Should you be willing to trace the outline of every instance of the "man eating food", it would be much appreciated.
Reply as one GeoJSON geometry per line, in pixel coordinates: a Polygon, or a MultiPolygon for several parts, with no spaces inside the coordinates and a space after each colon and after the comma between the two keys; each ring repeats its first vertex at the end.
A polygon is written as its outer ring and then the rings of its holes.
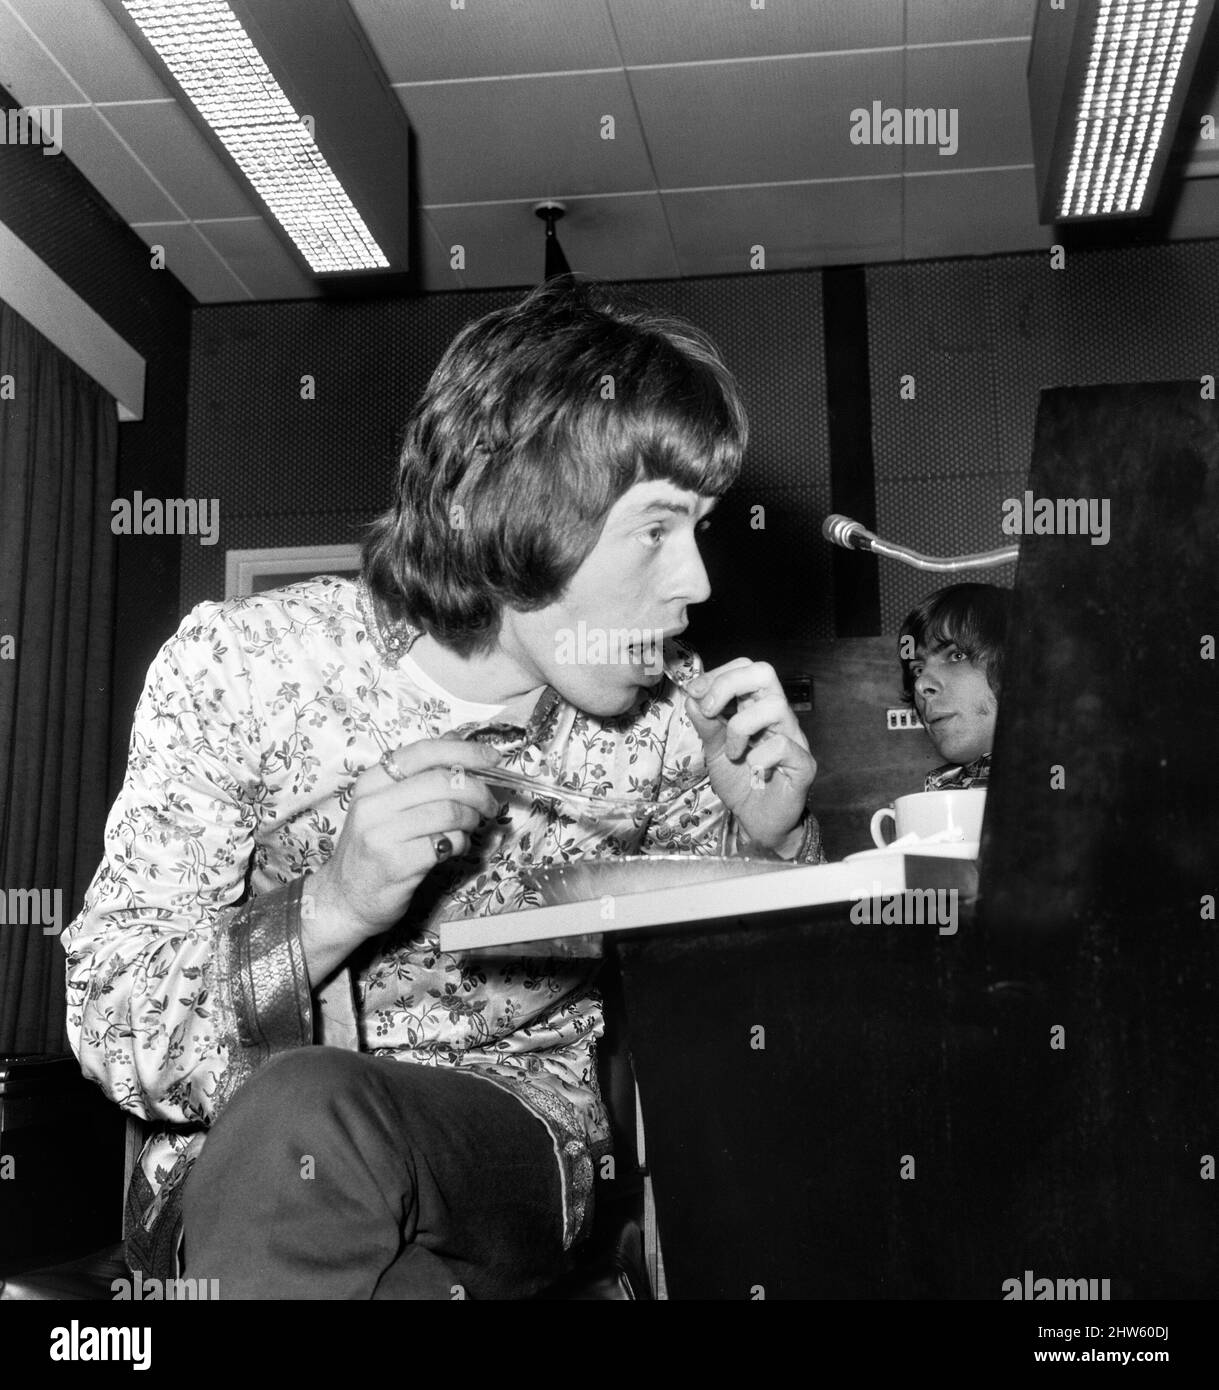
{"type": "Polygon", "coordinates": [[[521,868],[632,854],[763,854],[820,863],[820,834],[806,804],[816,765],[771,666],[742,658],[710,671],[672,645],[709,589],[697,537],[739,469],[748,429],[734,383],[713,345],[689,325],[565,279],[465,327],[444,354],[407,428],[394,503],[370,531],[359,582],[326,577],[191,612],[154,662],[134,721],[127,778],[107,824],[105,858],[68,932],[69,1032],[83,1068],[124,1108],[156,1125],[131,1185],[128,1260],[148,1276],[217,1279],[221,1298],[371,1298],[530,1297],[554,1280],[589,1223],[594,1166],[609,1140],[594,1067],[603,1018],[586,961],[455,956],[438,951],[437,924],[531,905],[521,868]],[[654,813],[609,815],[590,827],[544,791],[555,785],[658,804],[654,813]],[[537,780],[537,797],[465,773],[498,767],[537,780]],[[644,642],[573,642],[571,638],[639,631],[644,642]],[[658,669],[661,648],[680,669],[658,669]]]}

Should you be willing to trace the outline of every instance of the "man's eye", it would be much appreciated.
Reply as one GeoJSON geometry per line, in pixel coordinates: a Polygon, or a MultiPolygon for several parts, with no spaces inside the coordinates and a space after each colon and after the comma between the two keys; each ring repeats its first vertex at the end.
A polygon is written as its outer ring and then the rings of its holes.
{"type": "Polygon", "coordinates": [[[910,674],[913,679],[917,680],[923,672],[924,666],[921,664],[912,664],[910,668],[910,674]]]}
{"type": "Polygon", "coordinates": [[[662,542],[666,533],[664,527],[658,524],[649,528],[645,531],[641,533],[641,540],[650,547],[656,547],[662,542]]]}
{"type": "Polygon", "coordinates": [[[947,659],[951,662],[959,662],[969,660],[968,654],[959,649],[955,648],[948,653],[947,659]]]}

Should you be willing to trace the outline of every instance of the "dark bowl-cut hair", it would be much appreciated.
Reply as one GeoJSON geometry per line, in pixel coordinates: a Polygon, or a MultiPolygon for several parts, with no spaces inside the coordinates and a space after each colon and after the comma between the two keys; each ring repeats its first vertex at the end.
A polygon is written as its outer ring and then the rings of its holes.
{"type": "Polygon", "coordinates": [[[466,326],[447,348],[406,428],[394,505],[372,526],[363,548],[363,575],[386,617],[408,620],[462,656],[493,647],[505,606],[531,612],[557,599],[594,546],[612,505],[637,482],[662,479],[703,496],[720,496],[734,483],[749,433],[734,381],[710,340],[693,326],[602,286],[563,277],[466,326]]]}
{"type": "Polygon", "coordinates": [[[899,658],[902,667],[903,701],[913,705],[915,680],[911,672],[912,659],[901,655],[905,638],[912,638],[914,646],[930,651],[952,642],[974,663],[983,665],[989,686],[997,697],[1000,693],[1003,671],[1003,655],[1009,621],[1011,598],[1009,591],[989,584],[965,583],[942,588],[925,597],[910,613],[901,626],[898,643],[899,658]]]}

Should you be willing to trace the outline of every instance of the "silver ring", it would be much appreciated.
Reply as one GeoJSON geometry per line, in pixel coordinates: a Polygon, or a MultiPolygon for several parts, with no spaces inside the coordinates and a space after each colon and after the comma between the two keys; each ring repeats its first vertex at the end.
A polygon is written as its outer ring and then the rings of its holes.
{"type": "Polygon", "coordinates": [[[446,834],[440,834],[431,837],[434,852],[437,862],[442,862],[452,856],[454,852],[452,842],[446,834]]]}
{"type": "Polygon", "coordinates": [[[397,750],[386,749],[380,757],[380,764],[393,781],[400,782],[407,780],[407,775],[401,771],[394,760],[394,754],[397,750]]]}

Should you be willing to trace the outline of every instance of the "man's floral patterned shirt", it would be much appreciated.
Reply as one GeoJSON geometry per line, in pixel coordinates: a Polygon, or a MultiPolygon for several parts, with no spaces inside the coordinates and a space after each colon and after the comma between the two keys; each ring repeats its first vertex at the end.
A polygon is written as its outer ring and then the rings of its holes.
{"type": "Polygon", "coordinates": [[[246,1076],[277,1052],[320,1041],[427,1065],[461,1066],[511,1089],[548,1125],[563,1178],[569,1243],[582,1222],[595,1159],[609,1137],[595,1076],[595,1041],[604,1027],[590,959],[443,954],[434,927],[443,920],[505,912],[537,903],[521,868],[636,853],[718,854],[731,840],[730,818],[704,778],[702,747],[671,681],[643,691],[630,713],[610,720],[588,716],[548,689],[521,725],[480,731],[505,753],[503,765],[550,784],[645,798],[685,791],[650,818],[625,815],[587,827],[553,802],[502,789],[498,816],[474,834],[470,852],[429,874],[398,929],[368,945],[322,991],[311,991],[300,948],[300,884],[329,859],[344,823],[354,781],[388,749],[456,732],[450,706],[400,671],[362,615],[359,586],[350,580],[324,577],[223,604],[204,603],[190,613],[153,663],[135,716],[125,783],[108,819],[103,862],[64,941],[68,955],[69,1033],[83,1067],[124,1108],[158,1126],[141,1159],[142,1222],[151,1230],[168,1189],[179,1188],[208,1127],[246,1076]]]}

